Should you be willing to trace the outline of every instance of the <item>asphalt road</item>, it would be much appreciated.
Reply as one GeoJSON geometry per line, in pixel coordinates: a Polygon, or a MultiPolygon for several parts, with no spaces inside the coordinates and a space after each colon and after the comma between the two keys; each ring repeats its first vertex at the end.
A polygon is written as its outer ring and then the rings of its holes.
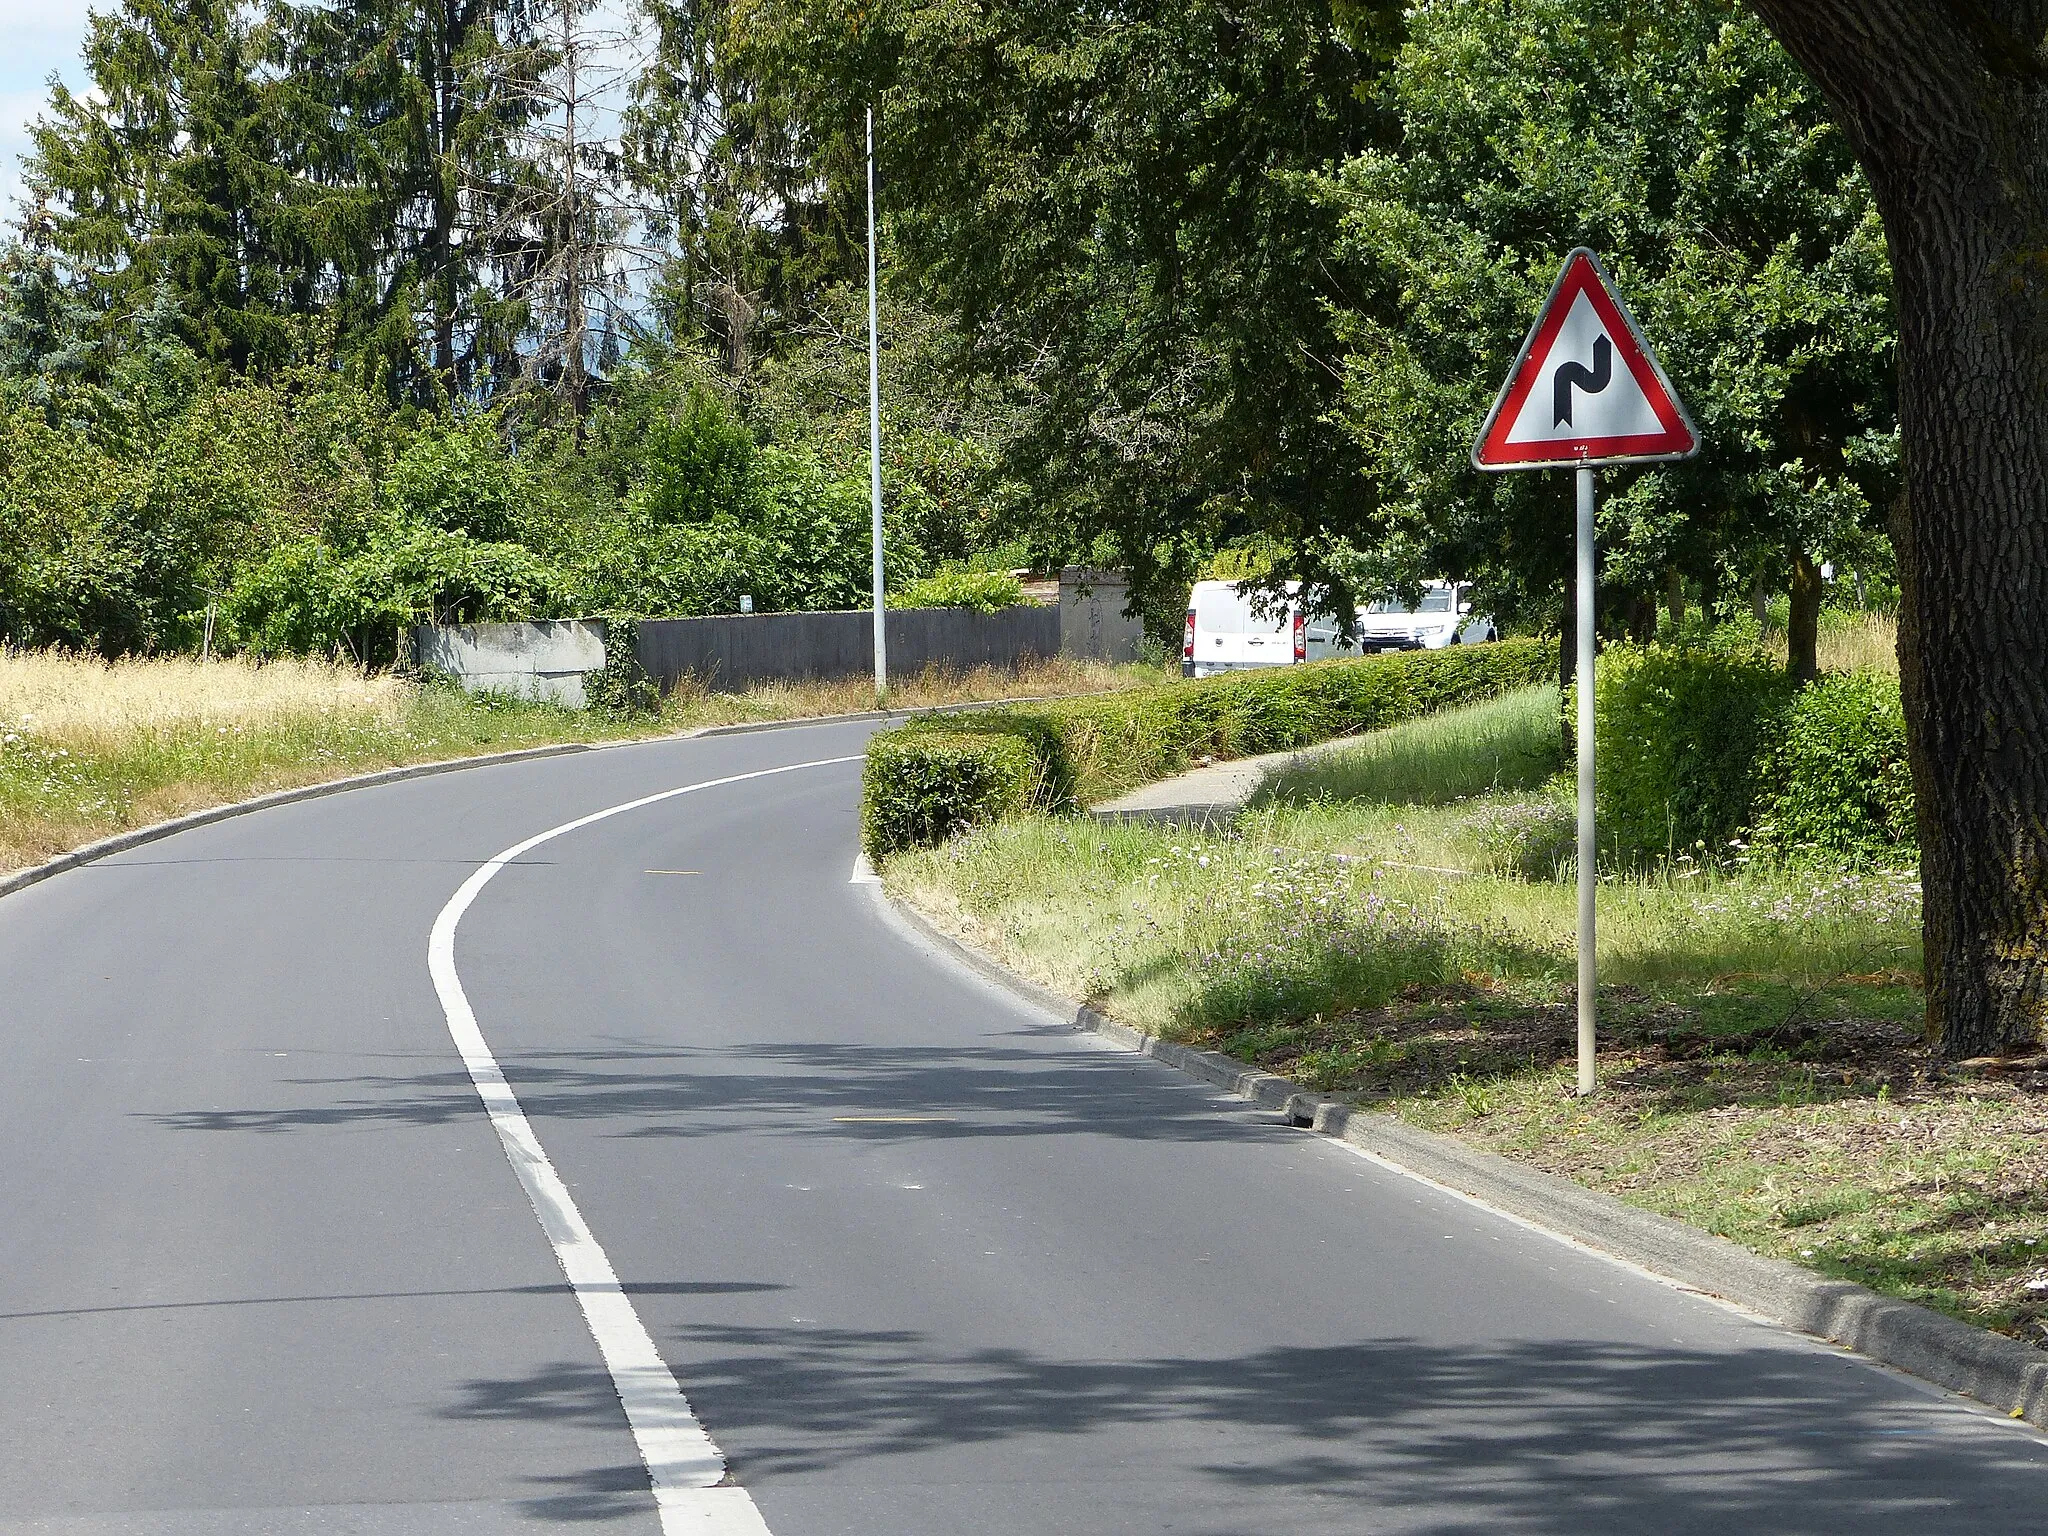
{"type": "MultiPolygon", "coordinates": [[[[773,1536],[1073,1533],[2018,1532],[2044,1528],[2048,1443],[1911,1383],[1495,1217],[1044,1018],[913,944],[851,883],[858,765],[844,762],[714,786],[617,814],[534,846],[476,890],[452,943],[462,991],[547,1157],[667,1365],[773,1536]]],[[[663,1529],[621,1397],[535,1211],[464,1066],[428,965],[429,934],[460,886],[503,850],[562,822],[677,786],[858,752],[868,726],[842,725],[606,750],[394,784],[228,820],[62,875],[0,902],[0,1531],[135,1536],[663,1529]]]]}

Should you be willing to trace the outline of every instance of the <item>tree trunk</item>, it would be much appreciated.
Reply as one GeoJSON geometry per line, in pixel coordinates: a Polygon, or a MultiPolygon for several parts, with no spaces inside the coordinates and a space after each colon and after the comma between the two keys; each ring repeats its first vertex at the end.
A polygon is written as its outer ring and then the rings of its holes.
{"type": "Polygon", "coordinates": [[[1678,568],[1674,565],[1667,567],[1665,575],[1665,595],[1668,619],[1673,639],[1677,640],[1683,631],[1686,614],[1686,605],[1683,578],[1678,568]]]}
{"type": "Polygon", "coordinates": [[[1789,591],[1788,647],[1788,672],[1802,684],[1810,683],[1818,677],[1817,646],[1818,620],[1824,591],[1820,570],[1809,554],[1803,551],[1795,551],[1792,558],[1792,572],[1789,591]]]}
{"type": "Polygon", "coordinates": [[[1756,9],[1829,97],[1871,181],[1889,239],[1899,321],[1905,497],[1894,524],[1902,587],[1901,668],[1922,846],[1928,1022],[1947,1058],[2031,1050],[2048,1018],[2048,515],[2048,225],[2048,67],[2037,48],[2043,26],[2035,0],[1753,0],[1756,9]]]}
{"type": "Polygon", "coordinates": [[[1627,613],[1627,629],[1630,640],[1638,644],[1648,644],[1656,639],[1657,609],[1654,596],[1648,593],[1637,592],[1630,595],[1627,613]]]}

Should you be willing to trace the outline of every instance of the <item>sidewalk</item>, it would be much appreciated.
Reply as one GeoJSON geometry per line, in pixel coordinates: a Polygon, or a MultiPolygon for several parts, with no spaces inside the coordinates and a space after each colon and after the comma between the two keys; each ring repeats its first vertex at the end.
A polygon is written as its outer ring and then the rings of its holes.
{"type": "Polygon", "coordinates": [[[1089,807],[1089,815],[1103,821],[1133,821],[1210,826],[1225,824],[1238,816],[1269,775],[1276,775],[1293,765],[1356,746],[1361,738],[1355,734],[1304,748],[1211,764],[1136,789],[1089,807]]]}

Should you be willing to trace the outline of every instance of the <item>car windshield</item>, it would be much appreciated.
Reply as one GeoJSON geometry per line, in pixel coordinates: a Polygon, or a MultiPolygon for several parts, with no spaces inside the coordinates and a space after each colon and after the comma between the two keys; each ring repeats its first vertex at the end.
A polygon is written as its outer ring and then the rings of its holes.
{"type": "Polygon", "coordinates": [[[1439,614],[1452,612],[1452,593],[1449,589],[1438,588],[1425,591],[1418,606],[1412,609],[1397,600],[1385,599],[1370,603],[1363,611],[1369,615],[1403,615],[1411,613],[1439,614]]]}

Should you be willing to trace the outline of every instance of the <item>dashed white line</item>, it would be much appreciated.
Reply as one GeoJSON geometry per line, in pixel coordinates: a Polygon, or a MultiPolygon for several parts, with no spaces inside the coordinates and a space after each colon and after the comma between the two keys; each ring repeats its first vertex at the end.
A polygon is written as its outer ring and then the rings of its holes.
{"type": "Polygon", "coordinates": [[[725,1459],[692,1411],[674,1374],[664,1362],[602,1249],[545,1153],[479,1027],[454,963],[454,938],[461,919],[483,888],[509,863],[543,843],[614,816],[698,791],[764,777],[860,760],[849,756],[786,765],[682,786],[602,809],[543,831],[499,853],[474,872],[448,901],[433,924],[428,951],[429,968],[455,1046],[570,1285],[611,1376],[651,1481],[665,1536],[770,1536],[747,1490],[733,1485],[719,1486],[725,1474],[725,1459]]]}

